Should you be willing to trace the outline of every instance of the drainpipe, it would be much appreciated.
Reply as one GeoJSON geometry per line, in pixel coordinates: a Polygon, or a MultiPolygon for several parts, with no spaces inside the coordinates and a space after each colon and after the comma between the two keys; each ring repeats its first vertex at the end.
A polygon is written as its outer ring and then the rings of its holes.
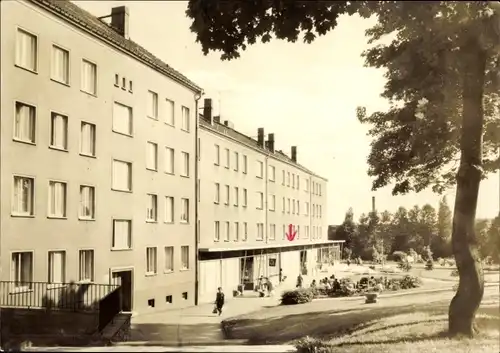
{"type": "Polygon", "coordinates": [[[198,208],[199,202],[198,198],[199,190],[198,182],[199,176],[199,145],[198,141],[199,131],[199,116],[198,112],[199,108],[199,101],[204,94],[204,92],[202,91],[196,93],[194,97],[195,99],[195,165],[194,172],[195,194],[195,203],[194,207],[195,217],[194,216],[195,222],[195,300],[194,304],[198,306],[199,298],[199,254],[198,250],[199,248],[200,230],[198,224],[199,219],[198,208]]]}

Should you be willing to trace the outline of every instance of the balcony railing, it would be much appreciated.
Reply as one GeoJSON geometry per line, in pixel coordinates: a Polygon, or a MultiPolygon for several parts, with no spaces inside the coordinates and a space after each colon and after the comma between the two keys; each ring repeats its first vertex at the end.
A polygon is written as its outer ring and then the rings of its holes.
{"type": "Polygon", "coordinates": [[[99,302],[120,287],[117,285],[86,283],[80,283],[76,282],[66,283],[28,282],[0,281],[0,306],[5,307],[34,308],[43,308],[56,310],[77,311],[99,311],[99,302]]]}

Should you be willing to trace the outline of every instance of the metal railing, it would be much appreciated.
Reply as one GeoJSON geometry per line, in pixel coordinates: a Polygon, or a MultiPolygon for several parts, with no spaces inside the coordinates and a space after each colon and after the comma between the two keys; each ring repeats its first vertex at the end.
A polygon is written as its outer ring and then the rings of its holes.
{"type": "Polygon", "coordinates": [[[0,306],[5,307],[34,308],[43,308],[56,310],[77,311],[99,311],[100,301],[114,291],[120,287],[116,285],[73,282],[67,283],[27,282],[5,281],[0,281],[0,306]]]}

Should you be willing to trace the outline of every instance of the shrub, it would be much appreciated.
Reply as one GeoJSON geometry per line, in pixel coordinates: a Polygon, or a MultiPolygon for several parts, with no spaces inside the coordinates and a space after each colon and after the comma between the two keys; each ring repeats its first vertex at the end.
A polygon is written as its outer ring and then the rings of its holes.
{"type": "Polygon", "coordinates": [[[400,268],[402,270],[407,272],[411,270],[412,266],[410,262],[406,261],[402,261],[398,263],[398,268],[400,268]]]}
{"type": "Polygon", "coordinates": [[[403,289],[409,289],[416,288],[420,287],[422,283],[421,282],[420,278],[415,276],[409,275],[405,275],[400,281],[400,288],[403,289]]]}
{"type": "Polygon", "coordinates": [[[297,350],[297,353],[320,353],[329,352],[328,347],[329,347],[326,343],[319,339],[308,337],[310,336],[305,336],[297,341],[294,345],[297,350]]]}
{"type": "Polygon", "coordinates": [[[429,270],[433,270],[434,266],[434,264],[432,260],[430,258],[428,261],[427,259],[426,265],[426,269],[429,270]]]}
{"type": "Polygon", "coordinates": [[[395,261],[400,262],[407,259],[406,258],[407,256],[405,252],[401,251],[397,251],[393,252],[392,256],[395,261]]]}
{"type": "Polygon", "coordinates": [[[454,266],[455,266],[456,263],[454,259],[447,259],[446,261],[447,265],[451,267],[454,266]]]}
{"type": "Polygon", "coordinates": [[[446,262],[446,260],[440,257],[440,258],[437,259],[437,263],[438,262],[440,266],[445,266],[446,262]]]}
{"type": "Polygon", "coordinates": [[[309,289],[299,288],[294,290],[286,291],[282,294],[281,300],[281,304],[284,305],[289,305],[302,304],[306,303],[311,302],[314,296],[314,295],[313,291],[309,289]]]}
{"type": "Polygon", "coordinates": [[[459,275],[458,269],[456,269],[452,271],[450,275],[453,277],[458,277],[459,275]]]}

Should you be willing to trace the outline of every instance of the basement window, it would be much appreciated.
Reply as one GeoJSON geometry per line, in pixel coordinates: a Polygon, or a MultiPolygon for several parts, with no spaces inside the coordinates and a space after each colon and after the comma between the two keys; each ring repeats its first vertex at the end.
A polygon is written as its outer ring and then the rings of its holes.
{"type": "Polygon", "coordinates": [[[155,299],[148,299],[148,307],[154,308],[155,306],[155,299]]]}
{"type": "Polygon", "coordinates": [[[183,292],[182,294],[182,298],[185,300],[189,299],[188,298],[188,292],[183,292]]]}
{"type": "Polygon", "coordinates": [[[132,93],[133,93],[133,83],[130,79],[129,81],[129,92],[132,93]]]}
{"type": "Polygon", "coordinates": [[[172,295],[167,295],[166,298],[166,302],[170,304],[174,303],[173,302],[173,298],[172,295]]]}
{"type": "Polygon", "coordinates": [[[122,90],[126,90],[126,79],[124,76],[122,79],[122,90]]]}
{"type": "Polygon", "coordinates": [[[119,87],[119,75],[117,74],[115,74],[115,81],[114,85],[117,87],[119,87]]]}

